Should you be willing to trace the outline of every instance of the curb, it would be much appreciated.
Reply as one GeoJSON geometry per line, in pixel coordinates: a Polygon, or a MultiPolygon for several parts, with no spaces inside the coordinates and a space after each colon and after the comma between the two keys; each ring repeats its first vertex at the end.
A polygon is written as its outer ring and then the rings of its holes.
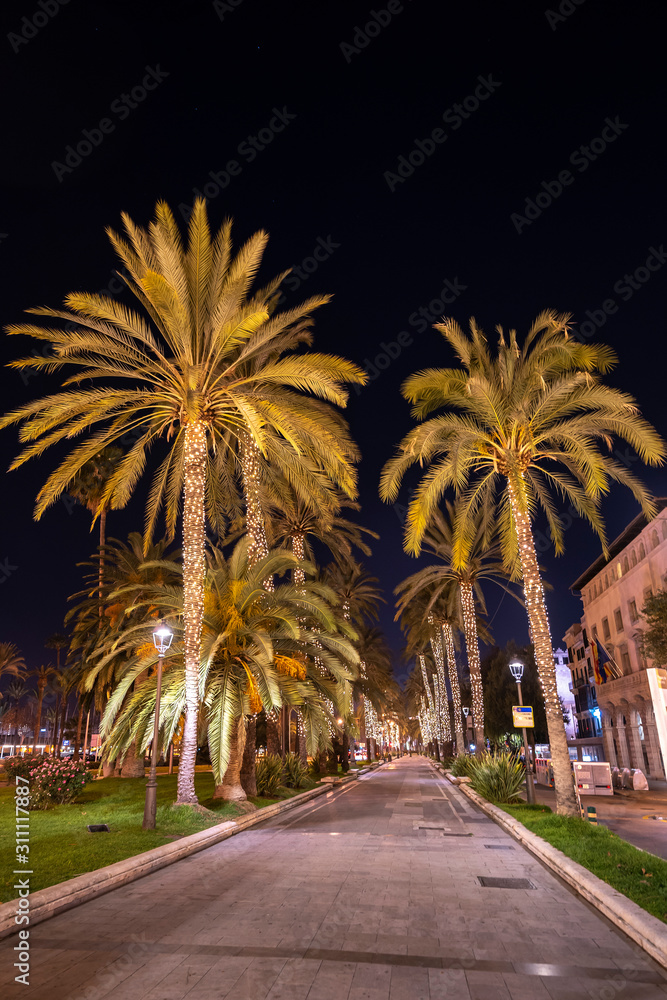
{"type": "MultiPolygon", "coordinates": [[[[492,819],[569,885],[581,896],[595,907],[618,928],[633,940],[657,962],[667,970],[667,926],[657,918],[648,913],[635,903],[541,838],[528,830],[519,822],[483,798],[467,785],[456,783],[459,790],[492,819]]],[[[446,776],[451,785],[455,783],[450,777],[446,776]]]]}
{"type": "MultiPolygon", "coordinates": [[[[0,904],[0,939],[18,932],[21,927],[32,926],[87,901],[133,881],[223,841],[255,825],[325,794],[334,795],[331,783],[326,783],[283,801],[263,808],[232,821],[227,821],[161,846],[28,895],[29,910],[21,911],[29,914],[29,924],[16,925],[19,899],[0,904]]],[[[337,780],[334,787],[339,788],[355,780],[356,776],[337,780]]]]}

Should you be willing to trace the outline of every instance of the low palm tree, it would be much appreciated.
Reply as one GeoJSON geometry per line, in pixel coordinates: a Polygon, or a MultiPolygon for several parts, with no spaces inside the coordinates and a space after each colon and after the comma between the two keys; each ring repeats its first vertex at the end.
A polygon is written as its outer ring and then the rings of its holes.
{"type": "MultiPolygon", "coordinates": [[[[13,643],[9,642],[4,642],[0,644],[0,678],[4,675],[19,679],[25,676],[25,661],[17,646],[13,643]]],[[[0,691],[0,699],[3,694],[0,691]]]]}
{"type": "MultiPolygon", "coordinates": [[[[200,685],[200,697],[218,797],[240,802],[246,798],[239,778],[245,740],[244,717],[263,708],[268,712],[286,702],[293,705],[309,702],[310,718],[318,711],[319,694],[303,662],[321,658],[331,679],[328,691],[354,681],[358,657],[350,640],[354,633],[332,608],[335,598],[331,590],[312,580],[301,587],[279,582],[270,593],[262,586],[268,575],[279,578],[293,570],[296,562],[291,554],[278,550],[250,565],[248,538],[240,540],[227,560],[220,550],[211,551],[206,581],[200,685]]],[[[101,724],[112,752],[121,752],[134,740],[139,748],[146,746],[152,735],[155,706],[155,677],[145,674],[156,658],[140,641],[146,627],[138,624],[126,629],[122,645],[139,651],[126,662],[101,724]],[[143,675],[145,680],[129,694],[131,686],[143,675]]],[[[160,716],[163,746],[169,744],[185,706],[182,630],[182,598],[178,587],[164,587],[153,590],[147,599],[174,623],[175,638],[167,657],[160,716]]],[[[327,718],[320,704],[319,713],[323,721],[327,718]]]]}
{"type": "Polygon", "coordinates": [[[50,664],[45,666],[43,665],[31,672],[29,676],[36,679],[37,701],[37,714],[35,728],[35,745],[39,738],[41,723],[42,707],[45,691],[50,679],[56,674],[55,668],[50,664]]]}
{"type": "MultiPolygon", "coordinates": [[[[46,452],[51,445],[88,434],[57,467],[38,494],[35,514],[37,518],[66,491],[93,456],[131,434],[136,438],[107,483],[99,504],[105,508],[126,506],[146,466],[150,450],[159,444],[167,449],[150,487],[145,537],[148,544],[163,506],[170,539],[175,534],[181,503],[183,511],[183,576],[187,703],[178,777],[178,803],[196,804],[194,770],[197,745],[198,690],[205,568],[206,516],[215,530],[221,529],[235,493],[230,458],[258,455],[297,482],[303,457],[352,497],[356,484],[350,436],[334,407],[347,404],[346,383],[365,384],[368,376],[357,366],[336,356],[308,352],[284,354],[305,337],[311,313],[329,299],[322,295],[286,312],[275,312],[282,274],[252,295],[250,289],[269,237],[259,231],[233,256],[229,220],[212,239],[204,199],[197,199],[190,218],[186,248],[170,208],[158,202],[154,223],[142,230],[124,213],[125,235],[108,234],[124,266],[124,281],[143,309],[143,315],[106,296],[74,293],[65,298],[65,309],[39,308],[30,312],[70,324],[61,330],[29,323],[10,326],[7,333],[32,336],[50,345],[50,352],[13,362],[11,367],[66,371],[66,390],[21,406],[0,420],[0,427],[20,424],[19,438],[25,446],[12,468],[46,452]]],[[[253,480],[253,468],[243,472],[253,480]]]]}
{"type": "Polygon", "coordinates": [[[614,482],[629,487],[648,518],[657,511],[649,493],[632,473],[613,457],[613,440],[624,440],[648,466],[663,464],[667,447],[657,431],[640,415],[635,398],[602,382],[617,358],[605,344],[581,344],[568,335],[569,317],[548,311],[537,316],[522,345],[513,329],[508,335],[498,326],[498,347],[494,353],[473,319],[469,336],[451,319],[436,326],[458,358],[459,367],[427,370],[409,377],[401,391],[413,405],[413,416],[421,422],[402,441],[395,457],[385,465],[380,492],[385,501],[395,500],[405,472],[416,462],[428,467],[409,504],[405,542],[407,552],[420,552],[426,529],[448,489],[454,492],[460,503],[454,543],[454,566],[465,566],[474,541],[476,512],[482,507],[496,519],[506,568],[520,563],[529,627],[545,699],[558,813],[576,816],[577,805],[556,679],[544,592],[532,532],[532,521],[539,507],[546,515],[557,554],[563,552],[563,529],[552,494],[564,497],[593,528],[608,552],[600,503],[614,482]]]}

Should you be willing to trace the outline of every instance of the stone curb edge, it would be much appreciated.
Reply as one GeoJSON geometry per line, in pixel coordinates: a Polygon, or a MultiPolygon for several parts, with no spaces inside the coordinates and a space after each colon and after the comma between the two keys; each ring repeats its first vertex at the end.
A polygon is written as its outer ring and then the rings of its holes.
{"type": "Polygon", "coordinates": [[[459,784],[446,775],[448,781],[456,786],[478,807],[567,883],[580,895],[599,910],[609,920],[635,942],[666,970],[667,968],[667,926],[629,899],[537,835],[526,829],[521,823],[486,800],[466,784],[459,784]]]}
{"type": "Polygon", "coordinates": [[[28,895],[30,924],[17,925],[15,921],[18,907],[18,898],[0,904],[0,939],[10,936],[23,927],[32,926],[80,904],[133,881],[223,841],[230,837],[281,813],[288,811],[324,794],[333,794],[333,787],[339,788],[357,779],[356,774],[323,784],[278,803],[263,808],[232,821],[227,821],[161,846],[28,895]]]}

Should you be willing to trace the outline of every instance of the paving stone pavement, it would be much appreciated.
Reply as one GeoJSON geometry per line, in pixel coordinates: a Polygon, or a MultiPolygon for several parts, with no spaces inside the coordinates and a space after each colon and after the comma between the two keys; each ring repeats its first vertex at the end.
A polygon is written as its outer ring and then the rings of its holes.
{"type": "Polygon", "coordinates": [[[14,937],[0,946],[0,994],[52,1000],[380,1000],[666,1000],[667,981],[657,965],[440,777],[423,757],[403,757],[337,792],[288,813],[32,928],[30,986],[13,984],[14,937]],[[480,877],[527,879],[533,888],[487,888],[478,881],[480,877]]]}

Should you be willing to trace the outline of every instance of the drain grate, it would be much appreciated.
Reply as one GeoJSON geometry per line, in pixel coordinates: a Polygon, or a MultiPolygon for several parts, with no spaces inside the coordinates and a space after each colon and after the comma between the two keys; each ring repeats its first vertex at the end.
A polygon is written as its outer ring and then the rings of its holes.
{"type": "Polygon", "coordinates": [[[490,887],[510,889],[533,889],[537,888],[527,879],[521,878],[502,878],[483,876],[478,876],[478,881],[481,886],[486,887],[490,887]]]}
{"type": "Polygon", "coordinates": [[[485,844],[484,847],[488,849],[512,850],[514,850],[514,847],[510,845],[490,844],[485,844]]]}

